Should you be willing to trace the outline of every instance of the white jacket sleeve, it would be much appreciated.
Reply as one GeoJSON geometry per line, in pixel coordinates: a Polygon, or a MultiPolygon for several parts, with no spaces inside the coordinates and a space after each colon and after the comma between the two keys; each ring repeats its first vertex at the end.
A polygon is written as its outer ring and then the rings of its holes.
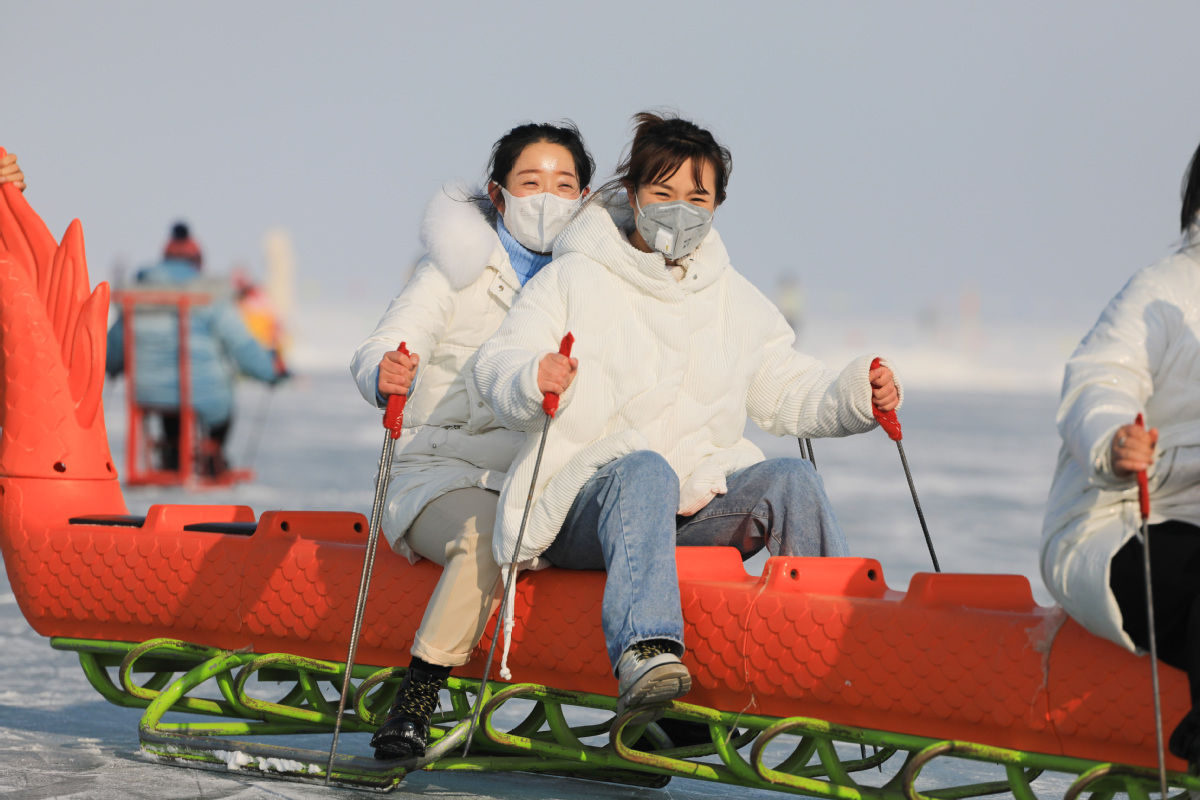
{"type": "MultiPolygon", "coordinates": [[[[537,387],[537,370],[542,357],[557,350],[562,337],[566,332],[566,291],[559,281],[558,261],[547,266],[524,286],[500,327],[480,349],[474,372],[475,387],[489,404],[503,426],[513,430],[530,431],[539,429],[544,416],[541,404],[542,396],[537,387]]],[[[560,410],[569,405],[573,384],[560,400],[560,410]]]]}
{"type": "MultiPolygon", "coordinates": [[[[821,362],[794,349],[794,332],[773,306],[763,313],[771,316],[767,341],[763,344],[761,361],[753,379],[747,399],[747,413],[755,423],[772,434],[805,437],[838,437],[864,432],[876,426],[871,408],[872,392],[868,377],[873,356],[863,356],[855,359],[839,373],[826,368],[821,362]]],[[[895,384],[901,389],[898,377],[895,384]]]]}
{"type": "Polygon", "coordinates": [[[444,275],[433,263],[426,259],[419,264],[407,286],[390,304],[373,331],[356,349],[350,367],[361,394],[371,404],[381,407],[377,393],[379,365],[387,351],[394,350],[404,341],[410,353],[419,355],[423,363],[427,363],[435,346],[441,339],[452,317],[456,293],[444,275]]]}
{"type": "Polygon", "coordinates": [[[1151,272],[1143,270],[1133,276],[1109,304],[1068,361],[1064,373],[1062,397],[1057,416],[1057,425],[1063,441],[1071,455],[1093,482],[1111,488],[1125,487],[1129,480],[1118,481],[1112,473],[1110,443],[1117,428],[1132,423],[1153,392],[1153,377],[1171,336],[1172,323],[1162,312],[1160,287],[1151,272]]]}

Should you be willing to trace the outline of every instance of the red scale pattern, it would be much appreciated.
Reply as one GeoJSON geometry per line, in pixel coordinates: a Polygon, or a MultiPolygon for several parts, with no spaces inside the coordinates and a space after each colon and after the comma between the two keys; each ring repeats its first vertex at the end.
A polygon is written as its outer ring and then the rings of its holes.
{"type": "MultiPolygon", "coordinates": [[[[770,559],[762,577],[746,575],[734,550],[695,547],[677,552],[689,663],[695,682],[689,701],[726,710],[779,716],[804,715],[852,725],[1145,765],[1154,764],[1146,662],[1083,631],[1056,608],[1038,608],[1023,577],[918,575],[906,595],[886,588],[878,562],[867,559],[770,559]]],[[[268,512],[252,537],[182,530],[190,522],[245,521],[250,509],[236,506],[155,507],[142,528],[71,524],[42,496],[52,482],[0,477],[5,564],[21,610],[42,635],[139,641],[163,635],[223,648],[251,646],[257,652],[283,651],[334,661],[345,659],[364,550],[366,519],[359,514],[326,512],[268,512]],[[25,508],[41,508],[41,516],[22,512],[20,525],[7,524],[25,508]]],[[[553,569],[519,575],[510,666],[515,679],[610,695],[615,689],[600,627],[604,574],[553,569]]],[[[404,663],[423,608],[440,571],[427,561],[414,566],[384,548],[378,554],[358,652],[358,662],[381,665],[404,663]]],[[[1164,692],[1170,725],[1187,706],[1186,682],[1180,672],[1164,667],[1164,692]]],[[[462,674],[478,676],[490,642],[491,626],[462,674]]]]}

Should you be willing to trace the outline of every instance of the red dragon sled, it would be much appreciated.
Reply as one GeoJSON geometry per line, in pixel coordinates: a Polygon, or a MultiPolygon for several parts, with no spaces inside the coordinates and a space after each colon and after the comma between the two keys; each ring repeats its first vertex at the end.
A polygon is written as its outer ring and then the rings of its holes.
{"type": "MultiPolygon", "coordinates": [[[[1149,664],[1084,630],[1056,607],[1037,606],[1024,576],[918,573],[905,593],[889,589],[875,559],[771,558],[760,576],[747,575],[735,551],[718,548],[680,549],[677,556],[694,690],[666,716],[706,724],[711,740],[676,746],[659,726],[615,715],[614,690],[599,621],[604,574],[550,570],[520,574],[510,668],[519,683],[479,682],[490,637],[450,682],[448,709],[436,715],[430,754],[419,762],[391,763],[342,754],[327,775],[325,754],[288,745],[294,734],[332,731],[367,538],[367,519],[357,513],[272,510],[258,514],[244,505],[153,505],[145,516],[129,516],[109,449],[101,404],[109,287],[89,285],[80,223],[73,221],[59,243],[11,183],[0,186],[0,549],[17,604],[32,627],[55,647],[77,651],[89,679],[111,702],[146,708],[139,730],[143,749],[165,761],[387,790],[413,769],[519,769],[659,786],[674,775],[832,798],[966,797],[1005,791],[1032,798],[1031,782],[1044,770],[1069,775],[1069,795],[1144,797],[1158,781],[1149,664]],[[920,771],[938,757],[1000,764],[1004,780],[931,788],[920,771]],[[470,757],[459,756],[470,706],[480,691],[486,704],[470,757]],[[513,724],[501,709],[519,698],[530,711],[513,724]],[[165,722],[166,712],[187,715],[188,722],[165,722]]],[[[402,671],[419,617],[395,609],[422,609],[440,571],[427,561],[414,566],[385,550],[376,561],[342,730],[372,731],[402,671]]],[[[1189,706],[1183,673],[1163,669],[1164,723],[1172,727],[1189,706]]],[[[1172,786],[1200,789],[1180,760],[1168,758],[1172,786]]]]}

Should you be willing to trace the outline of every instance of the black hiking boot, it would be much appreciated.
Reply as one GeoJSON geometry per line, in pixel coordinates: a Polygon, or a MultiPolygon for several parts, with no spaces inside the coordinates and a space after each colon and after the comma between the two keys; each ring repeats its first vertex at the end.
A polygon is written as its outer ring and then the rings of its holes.
{"type": "Polygon", "coordinates": [[[371,739],[375,759],[390,760],[424,756],[426,750],[431,717],[438,704],[439,694],[447,675],[428,671],[416,666],[410,666],[386,720],[371,739]]]}

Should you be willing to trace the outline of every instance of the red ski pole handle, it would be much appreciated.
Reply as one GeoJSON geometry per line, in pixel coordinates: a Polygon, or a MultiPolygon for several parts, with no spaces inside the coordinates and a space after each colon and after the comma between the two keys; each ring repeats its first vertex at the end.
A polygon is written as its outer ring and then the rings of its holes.
{"type": "MultiPolygon", "coordinates": [[[[1150,512],[1150,499],[1148,487],[1148,479],[1146,470],[1139,470],[1136,475],[1137,479],[1140,511],[1143,521],[1148,519],[1150,512]]],[[[1143,416],[1140,412],[1136,418],[1134,424],[1140,428],[1145,429],[1143,416]]]]}
{"type": "MultiPolygon", "coordinates": [[[[902,438],[902,429],[895,410],[885,412],[875,406],[872,399],[872,412],[874,417],[879,424],[885,431],[891,440],[899,442],[902,438]]],[[[881,359],[877,357],[871,362],[870,370],[873,371],[881,366],[881,359]]]]}
{"type": "MultiPolygon", "coordinates": [[[[401,436],[402,428],[403,413],[407,398],[407,394],[403,395],[393,394],[388,397],[385,413],[383,419],[383,426],[390,431],[391,439],[397,439],[401,436]]],[[[397,350],[404,355],[410,355],[405,342],[401,342],[397,350]]]]}
{"type": "MultiPolygon", "coordinates": [[[[552,418],[554,417],[558,408],[560,398],[557,393],[549,392],[544,393],[542,406],[545,414],[552,418]]],[[[574,340],[573,336],[569,331],[562,339],[560,345],[559,354],[569,358],[574,340]]]]}

